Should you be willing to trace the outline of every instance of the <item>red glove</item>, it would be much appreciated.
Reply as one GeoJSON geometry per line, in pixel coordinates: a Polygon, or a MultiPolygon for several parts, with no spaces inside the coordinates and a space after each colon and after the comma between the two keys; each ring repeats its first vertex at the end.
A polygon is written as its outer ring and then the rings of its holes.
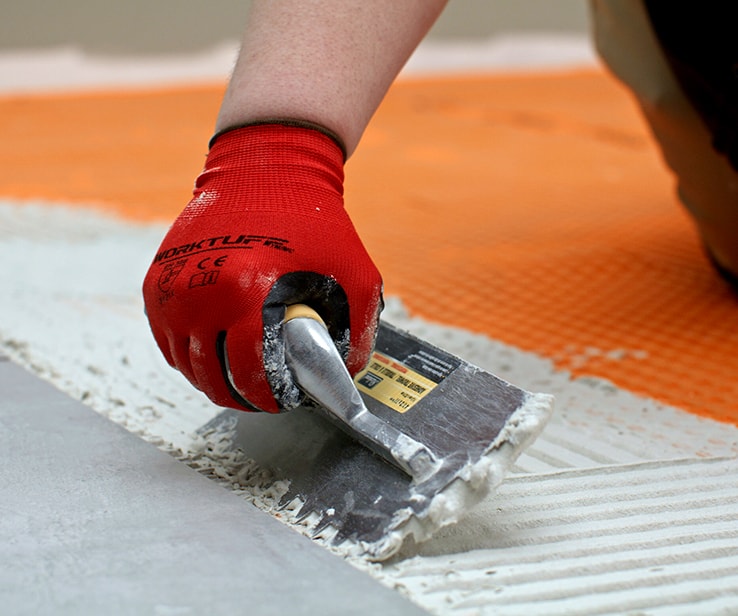
{"type": "Polygon", "coordinates": [[[276,412],[296,407],[303,399],[285,365],[280,326],[286,304],[307,303],[320,313],[353,375],[366,364],[374,343],[380,309],[382,281],[343,207],[343,152],[333,139],[316,129],[278,124],[262,124],[235,129],[218,136],[211,148],[203,171],[197,180],[193,198],[167,233],[145,278],[143,290],[147,315],[156,340],[166,359],[217,404],[235,408],[276,412]]]}

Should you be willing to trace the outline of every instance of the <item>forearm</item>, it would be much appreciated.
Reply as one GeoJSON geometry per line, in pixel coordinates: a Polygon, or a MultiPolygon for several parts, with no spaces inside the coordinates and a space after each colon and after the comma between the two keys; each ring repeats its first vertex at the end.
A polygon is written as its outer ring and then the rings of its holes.
{"type": "Polygon", "coordinates": [[[367,124],[402,66],[443,9],[447,0],[254,0],[245,31],[241,52],[221,107],[216,126],[217,131],[260,119],[287,118],[316,123],[336,133],[343,142],[349,155],[354,150],[367,124]]]}

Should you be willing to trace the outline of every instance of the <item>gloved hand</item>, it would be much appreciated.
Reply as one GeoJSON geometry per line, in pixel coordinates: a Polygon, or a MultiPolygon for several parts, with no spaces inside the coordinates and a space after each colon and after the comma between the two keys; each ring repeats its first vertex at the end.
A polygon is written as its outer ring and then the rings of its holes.
{"type": "Polygon", "coordinates": [[[331,137],[313,128],[281,124],[259,124],[227,131],[215,139],[194,190],[194,196],[167,233],[146,276],[143,287],[145,307],[154,337],[168,362],[214,402],[225,407],[274,412],[292,409],[303,399],[286,368],[280,326],[286,304],[307,303],[321,314],[352,375],[365,365],[373,347],[381,304],[381,276],[366,252],[343,206],[343,151],[331,137]]]}

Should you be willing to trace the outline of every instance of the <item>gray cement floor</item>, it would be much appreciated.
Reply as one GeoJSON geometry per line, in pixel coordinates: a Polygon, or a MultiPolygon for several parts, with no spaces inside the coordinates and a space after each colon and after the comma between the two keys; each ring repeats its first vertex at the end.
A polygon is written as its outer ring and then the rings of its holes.
{"type": "Polygon", "coordinates": [[[296,615],[331,614],[406,615],[426,613],[409,601],[173,458],[160,451],[2,357],[0,363],[0,433],[5,446],[0,449],[0,612],[13,615],[50,614],[203,614],[296,615]]]}

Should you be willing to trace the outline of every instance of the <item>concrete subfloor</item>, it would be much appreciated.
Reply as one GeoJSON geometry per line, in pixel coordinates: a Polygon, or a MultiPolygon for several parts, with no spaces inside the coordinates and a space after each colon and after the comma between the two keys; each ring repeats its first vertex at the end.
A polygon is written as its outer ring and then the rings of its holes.
{"type": "Polygon", "coordinates": [[[0,363],[0,433],[6,446],[0,449],[0,564],[0,611],[5,614],[306,614],[425,614],[409,601],[170,456],[162,452],[3,357],[0,363]]]}

